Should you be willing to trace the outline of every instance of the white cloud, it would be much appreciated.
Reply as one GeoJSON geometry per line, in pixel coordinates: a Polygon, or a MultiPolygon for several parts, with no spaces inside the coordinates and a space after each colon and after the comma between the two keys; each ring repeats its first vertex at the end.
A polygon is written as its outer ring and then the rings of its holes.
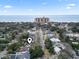
{"type": "Polygon", "coordinates": [[[0,6],[2,6],[1,4],[0,6]]]}
{"type": "Polygon", "coordinates": [[[69,4],[66,6],[66,9],[71,9],[77,5],[73,3],[69,4]]]}
{"type": "Polygon", "coordinates": [[[60,2],[63,0],[58,0],[60,2]]]}
{"type": "Polygon", "coordinates": [[[33,11],[33,9],[28,9],[28,11],[33,11]]]}
{"type": "Polygon", "coordinates": [[[65,1],[65,2],[69,0],[57,0],[60,2],[65,1]]]}
{"type": "Polygon", "coordinates": [[[69,0],[64,0],[67,1],[69,0]]]}
{"type": "Polygon", "coordinates": [[[9,12],[7,10],[3,10],[4,13],[9,12]]]}
{"type": "Polygon", "coordinates": [[[43,2],[42,5],[47,5],[47,2],[43,2]]]}
{"type": "Polygon", "coordinates": [[[0,10],[0,12],[1,12],[1,11],[0,10]]]}
{"type": "Polygon", "coordinates": [[[73,7],[67,6],[66,9],[71,9],[73,7]]]}
{"type": "Polygon", "coordinates": [[[72,7],[76,6],[76,4],[72,3],[73,4],[69,4],[67,5],[72,7]]]}
{"type": "Polygon", "coordinates": [[[12,6],[10,5],[5,5],[4,8],[12,8],[12,6]]]}

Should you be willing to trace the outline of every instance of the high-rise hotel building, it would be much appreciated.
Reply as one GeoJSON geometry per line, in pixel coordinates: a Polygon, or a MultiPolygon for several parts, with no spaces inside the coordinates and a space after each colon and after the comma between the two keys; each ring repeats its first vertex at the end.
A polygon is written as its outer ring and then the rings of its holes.
{"type": "Polygon", "coordinates": [[[41,17],[39,18],[35,18],[35,23],[42,25],[48,23],[49,22],[49,18],[45,17],[41,17]]]}

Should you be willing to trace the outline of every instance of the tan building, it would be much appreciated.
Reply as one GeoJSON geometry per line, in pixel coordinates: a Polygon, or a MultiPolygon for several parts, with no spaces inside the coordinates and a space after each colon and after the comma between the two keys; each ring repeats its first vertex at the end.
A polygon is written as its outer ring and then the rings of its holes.
{"type": "Polygon", "coordinates": [[[43,18],[35,18],[35,23],[41,24],[41,25],[45,24],[49,22],[49,18],[45,17],[41,17],[43,18]]]}

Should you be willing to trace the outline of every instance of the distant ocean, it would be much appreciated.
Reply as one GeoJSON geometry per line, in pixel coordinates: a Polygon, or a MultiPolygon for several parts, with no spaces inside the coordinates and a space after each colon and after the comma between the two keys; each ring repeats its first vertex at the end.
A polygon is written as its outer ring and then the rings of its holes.
{"type": "Polygon", "coordinates": [[[47,16],[43,15],[39,16],[41,15],[0,15],[0,22],[33,22],[34,20],[34,18],[39,17],[44,17],[42,16],[47,17],[50,19],[50,21],[55,22],[79,22],[79,15],[45,15],[47,16]]]}

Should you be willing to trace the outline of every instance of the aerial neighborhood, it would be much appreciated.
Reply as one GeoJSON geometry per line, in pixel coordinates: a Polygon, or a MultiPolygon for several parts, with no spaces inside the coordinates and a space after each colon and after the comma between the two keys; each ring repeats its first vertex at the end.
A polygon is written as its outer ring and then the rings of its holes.
{"type": "Polygon", "coordinates": [[[33,19],[35,20],[32,22],[0,22],[0,59],[79,59],[79,23],[69,22],[51,22],[49,17],[38,17],[33,19]]]}

